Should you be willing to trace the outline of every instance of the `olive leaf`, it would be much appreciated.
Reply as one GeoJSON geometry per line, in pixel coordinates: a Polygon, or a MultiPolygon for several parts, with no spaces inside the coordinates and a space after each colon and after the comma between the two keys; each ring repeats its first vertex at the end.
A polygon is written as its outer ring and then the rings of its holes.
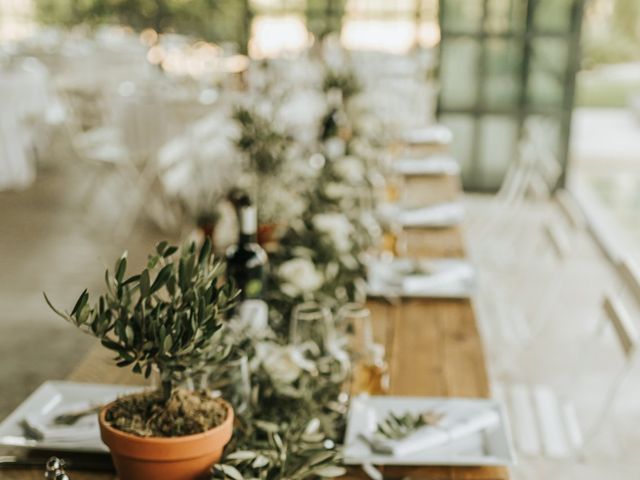
{"type": "MultiPolygon", "coordinates": [[[[104,347],[115,352],[116,366],[131,366],[134,372],[149,376],[155,367],[159,371],[164,394],[167,399],[177,378],[187,372],[194,371],[207,362],[220,358],[220,345],[213,341],[226,315],[236,303],[238,292],[232,285],[221,282],[220,262],[211,255],[211,246],[207,243],[200,252],[193,244],[183,249],[177,259],[173,257],[180,249],[161,241],[155,248],[156,255],[150,255],[149,267],[125,279],[128,255],[123,254],[115,265],[114,279],[106,272],[107,292],[99,297],[95,303],[90,304],[87,289],[82,292],[69,313],[56,309],[45,293],[45,301],[56,314],[99,339],[104,347]],[[118,288],[113,289],[112,280],[118,288]]],[[[223,351],[229,350],[225,344],[223,351]]]]}
{"type": "Polygon", "coordinates": [[[430,411],[419,413],[414,413],[410,412],[400,415],[390,411],[387,416],[380,421],[377,426],[377,434],[390,439],[402,439],[423,426],[437,426],[444,417],[444,414],[430,411]]]}

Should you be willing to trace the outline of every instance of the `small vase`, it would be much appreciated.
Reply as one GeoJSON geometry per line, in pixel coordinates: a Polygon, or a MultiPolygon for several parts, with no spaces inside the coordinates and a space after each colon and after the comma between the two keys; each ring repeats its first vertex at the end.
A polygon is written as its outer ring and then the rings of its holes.
{"type": "Polygon", "coordinates": [[[114,403],[104,406],[99,415],[99,422],[102,441],[109,447],[119,480],[143,480],[147,479],[178,480],[203,480],[209,478],[210,467],[221,459],[224,447],[231,440],[234,416],[233,408],[227,403],[227,416],[222,424],[202,433],[177,437],[142,437],[123,432],[112,427],[106,420],[106,413],[114,403]]]}

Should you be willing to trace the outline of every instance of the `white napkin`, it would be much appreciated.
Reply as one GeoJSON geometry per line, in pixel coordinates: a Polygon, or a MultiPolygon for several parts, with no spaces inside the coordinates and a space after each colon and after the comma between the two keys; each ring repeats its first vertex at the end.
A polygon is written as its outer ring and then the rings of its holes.
{"type": "Polygon", "coordinates": [[[60,414],[77,412],[90,408],[92,404],[85,402],[80,402],[65,406],[64,410],[57,409],[47,414],[33,414],[26,416],[24,420],[29,428],[41,435],[43,440],[50,442],[65,442],[76,443],[91,440],[100,440],[98,414],[91,414],[80,418],[77,422],[70,426],[64,425],[57,425],[53,423],[53,419],[60,414]]]}
{"type": "Polygon", "coordinates": [[[404,132],[401,138],[405,143],[416,145],[421,144],[428,144],[449,145],[453,139],[453,135],[451,131],[448,127],[441,125],[433,125],[431,126],[411,129],[404,132]]]}
{"type": "Polygon", "coordinates": [[[415,175],[449,175],[454,176],[460,174],[460,167],[457,161],[453,157],[441,155],[423,158],[402,158],[391,163],[391,168],[395,173],[408,176],[415,175]]]}
{"type": "Polygon", "coordinates": [[[428,274],[414,274],[406,276],[402,281],[402,289],[404,293],[409,295],[422,294],[441,290],[445,291],[453,285],[463,282],[468,282],[472,280],[474,276],[474,269],[469,263],[461,262],[452,265],[440,271],[428,274]]]}
{"type": "Polygon", "coordinates": [[[444,227],[457,225],[462,222],[464,215],[464,208],[462,204],[458,202],[445,203],[432,206],[400,211],[399,216],[399,220],[400,224],[406,227],[444,227]]]}
{"type": "Polygon", "coordinates": [[[400,258],[389,262],[378,260],[370,261],[367,266],[369,293],[375,295],[444,296],[457,295],[463,292],[470,292],[473,287],[475,272],[473,265],[466,259],[445,259],[416,261],[408,258],[400,258]]]}
{"type": "Polygon", "coordinates": [[[489,409],[462,418],[450,419],[445,418],[439,426],[424,426],[402,439],[396,440],[386,439],[378,435],[369,436],[368,441],[375,453],[381,453],[399,457],[410,455],[417,452],[441,446],[493,427],[500,423],[500,417],[497,411],[489,409]]]}

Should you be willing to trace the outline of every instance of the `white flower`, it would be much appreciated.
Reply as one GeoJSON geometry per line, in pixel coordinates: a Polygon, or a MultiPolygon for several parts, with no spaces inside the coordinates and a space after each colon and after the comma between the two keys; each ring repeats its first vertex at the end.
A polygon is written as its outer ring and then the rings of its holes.
{"type": "Polygon", "coordinates": [[[278,272],[279,277],[286,282],[281,287],[284,292],[291,296],[296,296],[299,294],[313,292],[319,289],[322,285],[324,281],[323,275],[317,271],[314,264],[310,260],[303,258],[295,258],[284,263],[279,267],[278,272]]]}
{"type": "Polygon", "coordinates": [[[298,132],[306,132],[313,131],[315,126],[319,123],[323,115],[327,109],[326,96],[316,89],[307,89],[298,91],[287,97],[277,112],[275,120],[286,129],[298,132]]]}
{"type": "Polygon", "coordinates": [[[314,373],[317,371],[315,364],[304,356],[305,352],[303,346],[293,345],[281,345],[271,342],[261,342],[256,345],[256,353],[253,361],[255,366],[261,364],[267,373],[274,381],[287,384],[295,382],[303,371],[314,373]]]}
{"type": "Polygon", "coordinates": [[[346,147],[346,142],[341,138],[337,137],[333,137],[328,139],[324,142],[325,152],[329,158],[338,158],[345,155],[346,147]]]}
{"type": "Polygon", "coordinates": [[[296,183],[290,179],[278,177],[269,179],[270,185],[268,189],[261,189],[259,194],[260,218],[261,223],[276,222],[283,222],[288,223],[291,219],[300,217],[306,208],[306,204],[300,195],[293,186],[296,183]],[[285,187],[288,183],[289,187],[285,187]]]}
{"type": "Polygon", "coordinates": [[[334,182],[328,182],[325,186],[324,191],[327,196],[332,199],[339,199],[347,196],[352,193],[352,188],[342,183],[334,182]]]}
{"type": "Polygon", "coordinates": [[[345,180],[351,183],[359,183],[364,179],[365,173],[365,169],[363,164],[360,159],[352,156],[348,156],[336,161],[335,160],[334,168],[336,172],[345,180]]]}
{"type": "Polygon", "coordinates": [[[269,337],[273,337],[273,333],[268,324],[268,305],[263,300],[257,299],[247,299],[241,303],[238,309],[238,317],[228,324],[230,330],[237,335],[247,336],[253,339],[264,339],[269,337]]]}
{"type": "Polygon", "coordinates": [[[343,252],[349,251],[352,246],[351,237],[354,231],[353,225],[345,216],[339,213],[325,213],[315,215],[312,220],[313,226],[319,231],[329,236],[338,251],[343,252]]]}

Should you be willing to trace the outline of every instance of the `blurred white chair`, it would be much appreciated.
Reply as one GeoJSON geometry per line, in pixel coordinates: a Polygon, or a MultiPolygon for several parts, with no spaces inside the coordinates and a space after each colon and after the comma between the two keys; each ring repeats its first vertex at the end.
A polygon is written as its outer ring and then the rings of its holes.
{"type": "Polygon", "coordinates": [[[0,190],[27,187],[35,180],[36,171],[35,167],[37,147],[45,141],[46,129],[40,128],[46,118],[46,113],[52,101],[46,68],[36,59],[28,58],[21,61],[15,66],[0,70],[0,190]]]}
{"type": "Polygon", "coordinates": [[[570,466],[577,460],[588,462],[594,452],[590,450],[603,432],[603,428],[615,413],[615,407],[622,388],[636,364],[635,358],[638,345],[638,333],[627,310],[616,296],[607,295],[602,303],[603,326],[608,325],[614,334],[615,346],[608,345],[606,357],[602,359],[596,355],[595,345],[588,347],[584,341],[570,340],[560,344],[560,351],[554,352],[542,349],[530,358],[529,372],[523,371],[509,379],[494,385],[494,394],[508,406],[516,446],[524,458],[520,462],[523,467],[516,470],[522,473],[522,478],[541,478],[528,462],[551,461],[566,461],[553,465],[551,469],[557,474],[552,478],[570,478],[559,473],[570,466]],[[560,356],[568,357],[571,350],[578,355],[578,368],[567,368],[560,356]],[[622,354],[622,367],[613,367],[607,360],[616,350],[622,354]],[[596,375],[593,371],[586,369],[592,360],[605,370],[596,375]],[[588,379],[588,393],[580,382],[588,379]],[[578,415],[578,411],[584,412],[584,417],[578,415]],[[548,369],[553,363],[556,368],[548,369]]]}

